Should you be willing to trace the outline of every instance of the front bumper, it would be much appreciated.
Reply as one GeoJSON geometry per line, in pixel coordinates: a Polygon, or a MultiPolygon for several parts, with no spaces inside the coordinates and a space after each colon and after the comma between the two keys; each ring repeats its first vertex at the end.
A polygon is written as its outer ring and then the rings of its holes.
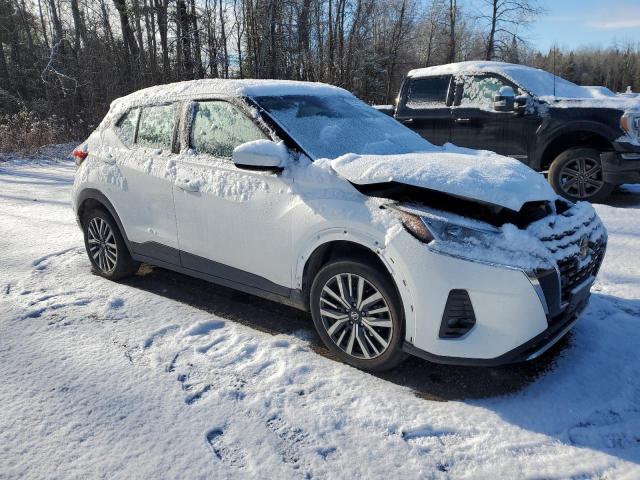
{"type": "Polygon", "coordinates": [[[640,146],[637,151],[617,152],[608,152],[601,154],[601,160],[603,171],[603,180],[614,185],[629,183],[640,183],[640,146]]]}
{"type": "Polygon", "coordinates": [[[403,349],[408,354],[436,363],[457,365],[490,367],[529,361],[539,357],[552,347],[569,332],[578,320],[579,316],[588,304],[590,283],[586,288],[587,294],[581,297],[579,301],[567,308],[564,312],[553,318],[548,318],[548,328],[523,344],[497,357],[489,359],[484,359],[435,355],[420,349],[408,342],[404,342],[403,349]]]}
{"type": "MultiPolygon", "coordinates": [[[[388,245],[386,251],[405,309],[406,331],[404,349],[407,353],[438,363],[466,365],[492,366],[530,360],[542,354],[567,333],[587,304],[591,287],[603,259],[606,247],[606,238],[592,244],[589,257],[582,261],[573,256],[558,263],[558,269],[527,274],[522,269],[470,260],[431,251],[408,234],[399,234],[388,245]],[[449,321],[447,303],[451,291],[464,290],[468,295],[475,319],[474,326],[457,338],[443,337],[441,328],[445,321],[449,321]],[[403,259],[411,259],[406,265],[403,259]]],[[[455,313],[460,315],[460,307],[455,313]]]]}

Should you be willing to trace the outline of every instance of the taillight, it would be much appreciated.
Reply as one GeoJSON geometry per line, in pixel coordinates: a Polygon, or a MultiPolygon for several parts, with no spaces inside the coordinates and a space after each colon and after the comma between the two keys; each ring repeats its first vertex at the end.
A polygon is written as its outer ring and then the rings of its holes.
{"type": "Polygon", "coordinates": [[[76,165],[79,166],[85,159],[88,155],[88,152],[80,148],[76,148],[73,152],[72,154],[75,160],[76,165]]]}

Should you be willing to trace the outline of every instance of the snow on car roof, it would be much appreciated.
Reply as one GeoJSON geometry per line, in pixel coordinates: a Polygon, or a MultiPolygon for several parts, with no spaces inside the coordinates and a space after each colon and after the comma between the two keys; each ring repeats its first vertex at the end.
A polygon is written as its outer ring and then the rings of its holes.
{"type": "Polygon", "coordinates": [[[491,73],[497,73],[512,81],[538,97],[576,98],[593,98],[597,96],[590,90],[575,84],[544,70],[523,65],[493,61],[468,61],[412,70],[408,73],[409,77],[417,78],[433,75],[491,73]]]}
{"type": "Polygon", "coordinates": [[[640,104],[637,99],[625,98],[621,96],[604,94],[606,87],[586,87],[575,84],[547,71],[524,65],[493,61],[467,61],[411,70],[406,75],[411,78],[418,78],[437,75],[469,75],[483,73],[494,73],[502,75],[535,96],[552,104],[553,108],[612,108],[621,110],[630,109],[640,109],[640,104]]]}
{"type": "Polygon", "coordinates": [[[475,72],[485,72],[502,73],[508,70],[518,69],[535,70],[541,70],[522,65],[495,61],[466,61],[441,65],[415,69],[408,72],[407,76],[412,77],[418,77],[425,76],[475,72]]]}
{"type": "Polygon", "coordinates": [[[115,100],[111,103],[110,110],[100,126],[103,126],[119,116],[132,107],[173,101],[187,98],[208,96],[206,95],[231,97],[291,95],[353,96],[351,93],[341,88],[322,83],[285,80],[257,79],[198,79],[200,80],[184,81],[154,86],[139,90],[115,100]]]}
{"type": "Polygon", "coordinates": [[[343,95],[352,96],[349,92],[341,88],[318,82],[308,82],[284,80],[249,79],[201,79],[154,86],[137,91],[114,101],[117,103],[142,104],[174,100],[186,97],[209,95],[240,96],[298,95],[343,95]]]}

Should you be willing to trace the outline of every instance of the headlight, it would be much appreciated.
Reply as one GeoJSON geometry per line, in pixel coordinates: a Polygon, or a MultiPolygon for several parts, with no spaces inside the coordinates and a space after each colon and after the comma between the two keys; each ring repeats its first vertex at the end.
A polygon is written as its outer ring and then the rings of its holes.
{"type": "Polygon", "coordinates": [[[620,120],[621,127],[625,132],[631,136],[636,138],[640,138],[640,112],[630,111],[626,111],[623,115],[620,120]]]}
{"type": "Polygon", "coordinates": [[[425,243],[430,243],[435,240],[445,242],[464,243],[478,245],[489,245],[492,239],[501,233],[498,229],[486,224],[453,214],[446,213],[422,207],[413,207],[409,205],[388,206],[396,211],[405,229],[415,237],[425,243]]]}

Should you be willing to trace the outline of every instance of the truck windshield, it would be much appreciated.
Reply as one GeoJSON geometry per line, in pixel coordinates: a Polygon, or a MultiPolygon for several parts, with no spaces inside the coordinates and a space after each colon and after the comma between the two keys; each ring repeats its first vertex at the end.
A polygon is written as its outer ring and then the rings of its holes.
{"type": "Polygon", "coordinates": [[[374,109],[354,97],[348,96],[286,95],[282,96],[262,96],[253,98],[313,159],[327,158],[332,159],[348,153],[365,154],[399,154],[430,150],[434,148],[430,143],[391,117],[374,109]]]}
{"type": "Polygon", "coordinates": [[[511,77],[517,83],[536,96],[541,97],[574,98],[592,98],[598,96],[588,89],[545,71],[538,69],[517,67],[517,68],[506,69],[507,76],[511,77]]]}

